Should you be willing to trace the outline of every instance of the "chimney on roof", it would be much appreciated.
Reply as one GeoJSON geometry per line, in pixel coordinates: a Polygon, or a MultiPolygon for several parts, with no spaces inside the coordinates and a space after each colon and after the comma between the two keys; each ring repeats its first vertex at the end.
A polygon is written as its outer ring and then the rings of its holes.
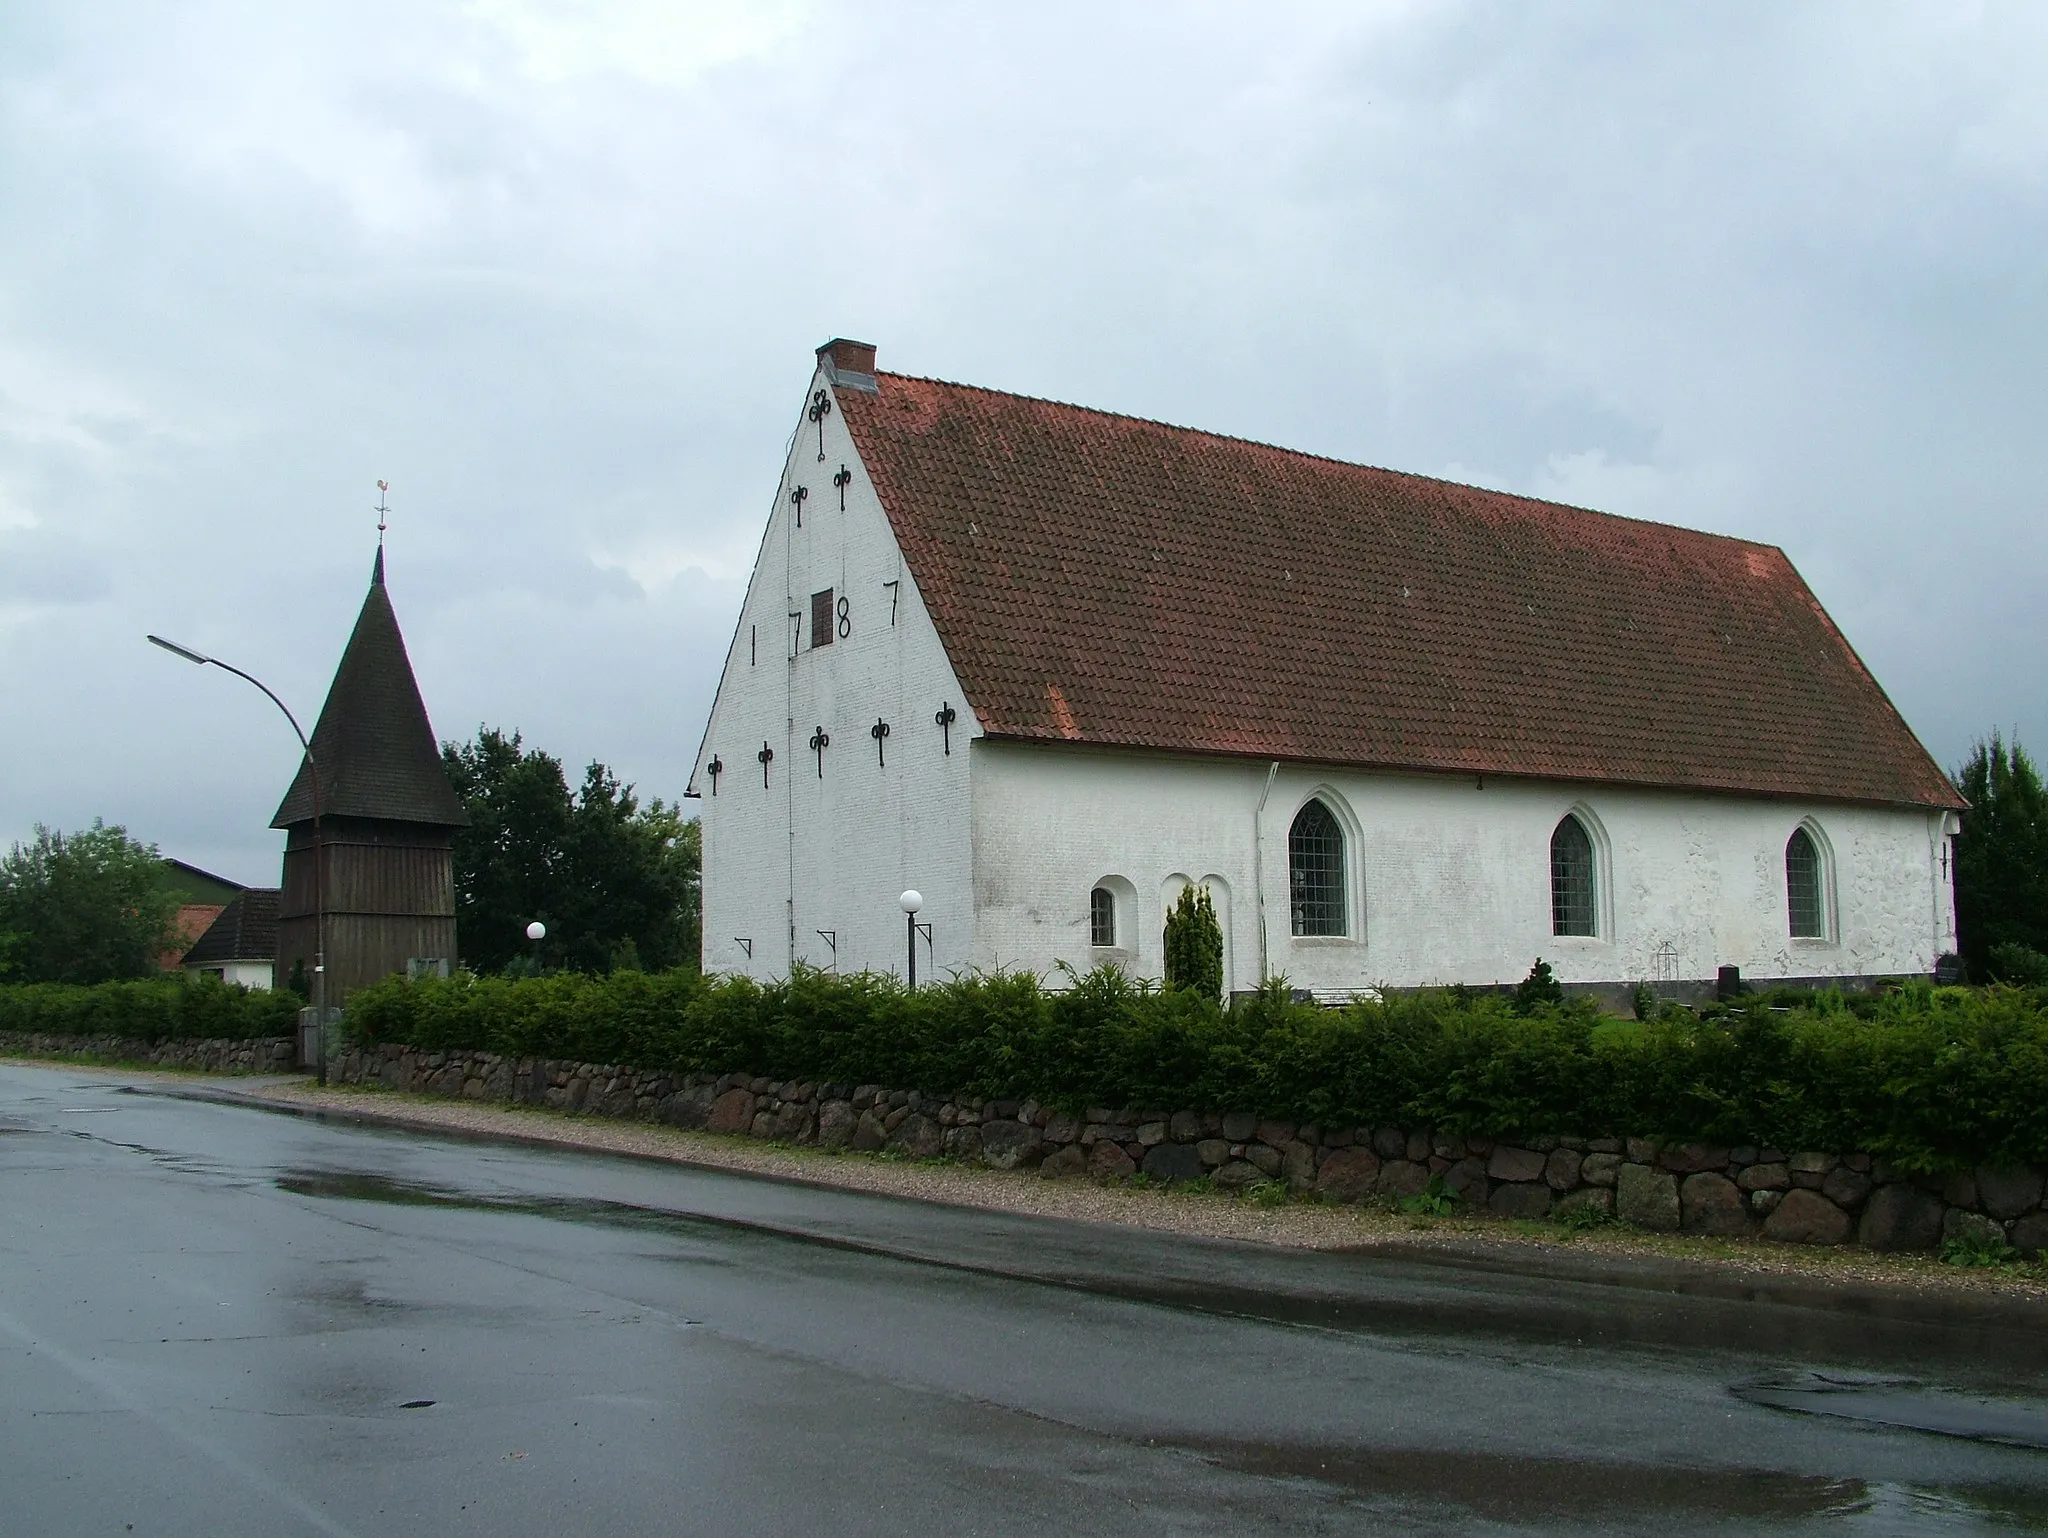
{"type": "Polygon", "coordinates": [[[842,338],[834,338],[816,350],[820,361],[828,361],[834,370],[870,375],[875,373],[876,345],[842,338]]]}

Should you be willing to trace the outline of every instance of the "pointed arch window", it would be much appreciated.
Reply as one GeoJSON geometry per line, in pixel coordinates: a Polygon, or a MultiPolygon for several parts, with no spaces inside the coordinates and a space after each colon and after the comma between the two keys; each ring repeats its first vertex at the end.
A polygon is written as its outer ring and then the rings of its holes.
{"type": "Polygon", "coordinates": [[[1551,887],[1553,934],[1564,936],[1594,936],[1597,932],[1597,902],[1594,852],[1591,837],[1577,816],[1568,814],[1557,825],[1551,841],[1551,887]]]}
{"type": "Polygon", "coordinates": [[[1297,936],[1344,936],[1347,932],[1344,833],[1333,811],[1320,799],[1311,799],[1300,809],[1291,827],[1288,842],[1292,933],[1297,936]]]}
{"type": "Polygon", "coordinates": [[[1805,827],[1794,830],[1786,845],[1785,858],[1789,927],[1792,938],[1825,939],[1827,934],[1822,857],[1816,841],[1805,827]]]}

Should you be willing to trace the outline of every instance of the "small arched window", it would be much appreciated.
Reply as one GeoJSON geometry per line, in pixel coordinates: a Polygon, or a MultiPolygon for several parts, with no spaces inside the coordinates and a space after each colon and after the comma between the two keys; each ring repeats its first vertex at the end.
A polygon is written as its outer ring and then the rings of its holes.
{"type": "Polygon", "coordinates": [[[1301,808],[1291,827],[1288,842],[1292,931],[1296,936],[1343,936],[1347,931],[1344,835],[1335,815],[1321,800],[1311,799],[1301,808]]]}
{"type": "Polygon", "coordinates": [[[1592,840],[1577,816],[1567,814],[1556,827],[1551,842],[1551,883],[1553,934],[1567,936],[1592,936],[1597,933],[1595,864],[1592,840]]]}
{"type": "Polygon", "coordinates": [[[1805,827],[1794,830],[1786,845],[1785,864],[1790,935],[1795,938],[1825,939],[1827,931],[1821,854],[1815,840],[1805,827]]]}
{"type": "Polygon", "coordinates": [[[1116,906],[1114,893],[1106,887],[1097,886],[1090,893],[1090,945],[1096,947],[1112,947],[1116,946],[1116,906]]]}

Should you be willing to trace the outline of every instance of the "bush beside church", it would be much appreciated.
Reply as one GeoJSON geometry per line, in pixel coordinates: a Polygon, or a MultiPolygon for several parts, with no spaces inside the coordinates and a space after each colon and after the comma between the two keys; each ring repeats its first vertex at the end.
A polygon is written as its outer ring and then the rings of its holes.
{"type": "Polygon", "coordinates": [[[1926,1174],[2048,1162],[2048,994],[2025,989],[1937,989],[1914,983],[1874,997],[1761,995],[1700,1013],[1668,1007],[1646,1021],[1612,1020],[1581,999],[1542,1004],[1440,990],[1328,1010],[1293,1002],[1279,986],[1225,1010],[1189,991],[1144,989],[1105,969],[1053,991],[1028,974],[973,976],[911,992],[887,978],[805,972],[778,984],[684,973],[384,982],[357,995],[347,1016],[352,1045],[414,1048],[796,1083],[884,1086],[934,1099],[1025,1100],[1070,1113],[1131,1106],[1332,1127],[1430,1129],[1431,1135],[1517,1145],[1567,1137],[1654,1138],[1667,1145],[1869,1154],[1904,1172],[1926,1174]]]}

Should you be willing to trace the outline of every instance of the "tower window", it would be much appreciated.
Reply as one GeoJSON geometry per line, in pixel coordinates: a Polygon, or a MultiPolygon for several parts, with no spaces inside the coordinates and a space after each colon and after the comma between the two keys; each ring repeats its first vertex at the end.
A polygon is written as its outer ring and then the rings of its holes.
{"type": "Polygon", "coordinates": [[[834,638],[833,589],[828,589],[812,594],[810,618],[810,646],[814,649],[832,644],[834,638]]]}

